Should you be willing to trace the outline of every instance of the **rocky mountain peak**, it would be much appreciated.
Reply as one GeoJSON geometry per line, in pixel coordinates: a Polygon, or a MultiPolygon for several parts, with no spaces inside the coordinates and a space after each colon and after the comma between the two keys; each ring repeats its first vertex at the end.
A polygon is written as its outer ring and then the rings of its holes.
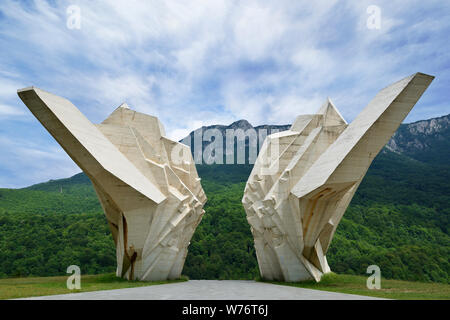
{"type": "Polygon", "coordinates": [[[449,128],[450,122],[450,114],[442,117],[425,120],[418,121],[407,125],[408,129],[411,134],[421,134],[428,135],[444,131],[449,128]]]}
{"type": "MultiPolygon", "coordinates": [[[[400,153],[417,160],[425,162],[431,162],[437,164],[446,164],[450,158],[450,115],[419,121],[407,124],[402,124],[387,144],[386,149],[393,152],[400,153]]],[[[261,129],[268,135],[275,132],[284,131],[289,129],[291,125],[261,125],[254,127],[245,119],[241,119],[228,125],[218,125],[204,126],[195,131],[202,130],[204,132],[209,129],[218,129],[221,133],[224,139],[223,145],[225,146],[226,129],[241,129],[245,131],[249,129],[255,129],[258,133],[261,129]]],[[[180,142],[188,143],[193,139],[194,131],[180,142]]],[[[204,148],[211,142],[207,141],[203,141],[202,148],[204,148]]],[[[258,144],[262,143],[258,134],[258,144]]],[[[248,148],[248,141],[245,141],[245,147],[248,148]]]]}
{"type": "Polygon", "coordinates": [[[423,120],[407,124],[402,124],[390,140],[386,146],[388,150],[406,155],[420,161],[431,162],[438,164],[445,164],[449,162],[450,156],[450,115],[446,115],[441,117],[423,120]]]}
{"type": "Polygon", "coordinates": [[[245,131],[246,130],[254,128],[247,120],[243,119],[234,122],[226,128],[233,129],[241,129],[245,131]]]}

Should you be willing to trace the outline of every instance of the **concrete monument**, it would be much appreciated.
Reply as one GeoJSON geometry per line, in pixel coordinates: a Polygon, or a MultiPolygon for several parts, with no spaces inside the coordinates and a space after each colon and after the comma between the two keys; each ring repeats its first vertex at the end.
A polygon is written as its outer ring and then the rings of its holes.
{"type": "Polygon", "coordinates": [[[315,115],[299,115],[288,131],[272,134],[266,138],[247,183],[242,200],[254,239],[257,257],[261,276],[266,279],[286,281],[319,280],[324,273],[330,272],[326,254],[338,225],[354,194],[373,160],[393,134],[435,77],[420,73],[416,73],[381,90],[362,112],[348,125],[329,98],[315,115]]]}
{"type": "Polygon", "coordinates": [[[105,213],[116,246],[117,264],[117,275],[131,280],[161,280],[178,278],[181,274],[186,256],[189,242],[204,213],[203,206],[206,201],[206,197],[201,185],[189,147],[165,137],[164,128],[157,118],[131,110],[125,103],[118,108],[100,124],[93,124],[68,100],[36,88],[32,87],[18,90],[18,95],[35,116],[91,180],[105,213]]]}

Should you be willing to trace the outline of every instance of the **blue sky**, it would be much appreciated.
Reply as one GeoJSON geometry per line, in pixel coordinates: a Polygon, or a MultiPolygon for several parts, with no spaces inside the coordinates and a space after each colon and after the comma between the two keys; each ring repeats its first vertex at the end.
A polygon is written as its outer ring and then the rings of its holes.
{"type": "Polygon", "coordinates": [[[159,117],[164,124],[169,138],[179,139],[202,125],[227,124],[240,119],[247,119],[254,125],[267,124],[290,124],[298,114],[315,112],[329,95],[347,121],[351,121],[381,88],[417,71],[435,75],[436,79],[407,118],[406,123],[450,113],[450,1],[252,1],[136,1],[130,0],[118,1],[19,1],[1,0],[0,5],[0,144],[0,187],[14,188],[73,175],[81,171],[31,114],[15,93],[17,89],[33,85],[69,99],[93,122],[100,122],[125,100],[133,109],[159,117]],[[81,29],[70,29],[66,26],[68,5],[77,5],[81,11],[81,29]],[[381,29],[371,29],[367,27],[369,5],[379,6],[381,14],[381,29]]]}

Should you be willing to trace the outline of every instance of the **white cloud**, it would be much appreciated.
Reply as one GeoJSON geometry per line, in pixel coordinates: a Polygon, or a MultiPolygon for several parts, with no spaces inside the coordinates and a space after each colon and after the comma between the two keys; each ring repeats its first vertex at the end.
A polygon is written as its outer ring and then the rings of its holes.
{"type": "MultiPolygon", "coordinates": [[[[0,54],[0,125],[8,123],[8,135],[22,138],[20,132],[15,132],[11,121],[35,121],[17,97],[16,89],[34,85],[69,99],[94,122],[100,122],[124,101],[137,110],[158,116],[165,125],[168,136],[178,139],[201,125],[228,124],[239,119],[246,119],[255,125],[267,123],[290,123],[297,114],[316,111],[327,96],[331,97],[347,120],[351,120],[382,87],[414,72],[419,71],[436,74],[437,79],[408,118],[415,121],[427,115],[440,113],[434,106],[449,100],[450,73],[449,69],[450,47],[446,40],[450,29],[448,18],[449,6],[435,0],[425,1],[411,0],[407,4],[385,0],[375,2],[381,9],[382,27],[379,31],[366,28],[367,8],[374,1],[290,1],[286,0],[256,1],[199,1],[80,0],[72,2],[81,8],[81,30],[71,30],[66,27],[66,3],[41,0],[23,2],[2,0],[0,4],[0,46],[7,49],[0,54]]],[[[25,170],[26,164],[9,162],[11,171],[25,170]]],[[[59,159],[50,159],[54,165],[59,159]]]]}
{"type": "Polygon", "coordinates": [[[41,144],[37,141],[35,142],[28,138],[28,139],[0,136],[0,149],[4,150],[0,154],[0,170],[8,172],[5,176],[0,176],[1,187],[6,187],[13,188],[29,186],[31,184],[47,181],[51,179],[65,178],[80,172],[80,170],[64,151],[54,142],[45,144],[41,144]]]}
{"type": "Polygon", "coordinates": [[[275,46],[279,41],[286,29],[285,23],[287,22],[283,12],[276,7],[263,6],[261,2],[257,2],[251,1],[240,6],[240,10],[236,10],[236,15],[233,27],[235,41],[234,45],[238,48],[240,55],[253,60],[262,58],[267,56],[268,51],[276,50],[275,46]]]}
{"type": "Polygon", "coordinates": [[[0,117],[5,116],[17,116],[26,114],[23,111],[13,107],[6,105],[0,105],[0,117]]]}

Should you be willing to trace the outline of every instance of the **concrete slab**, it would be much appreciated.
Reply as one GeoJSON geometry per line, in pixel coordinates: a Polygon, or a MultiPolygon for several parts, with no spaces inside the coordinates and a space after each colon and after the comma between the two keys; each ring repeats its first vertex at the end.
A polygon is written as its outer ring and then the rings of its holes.
{"type": "Polygon", "coordinates": [[[356,295],[331,292],[264,283],[254,281],[238,280],[192,280],[185,282],[124,289],[97,291],[92,292],[25,298],[35,300],[173,300],[177,299],[182,300],[369,300],[378,298],[356,295]]]}

